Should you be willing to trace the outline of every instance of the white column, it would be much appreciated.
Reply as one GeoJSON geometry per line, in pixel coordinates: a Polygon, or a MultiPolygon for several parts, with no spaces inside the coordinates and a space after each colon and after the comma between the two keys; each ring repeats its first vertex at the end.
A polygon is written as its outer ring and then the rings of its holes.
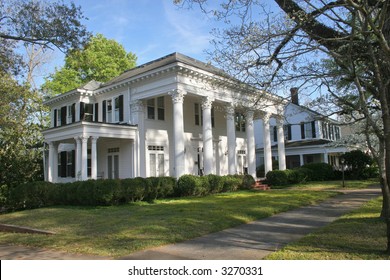
{"type": "Polygon", "coordinates": [[[213,173],[213,138],[212,129],[211,112],[212,104],[213,100],[208,97],[205,97],[202,101],[203,126],[202,133],[203,131],[203,144],[204,166],[204,174],[207,175],[213,173]]]}
{"type": "Polygon", "coordinates": [[[58,144],[57,144],[54,142],[49,142],[49,149],[48,168],[48,181],[51,182],[57,182],[58,178],[58,144]]]}
{"type": "Polygon", "coordinates": [[[283,123],[284,125],[283,119],[282,117],[277,117],[276,122],[277,120],[277,136],[278,154],[279,170],[284,170],[286,169],[286,165],[285,146],[284,132],[283,123]]]}
{"type": "Polygon", "coordinates": [[[304,159],[303,154],[301,154],[299,155],[300,159],[300,166],[303,166],[304,164],[304,159]]]}
{"type": "Polygon", "coordinates": [[[172,98],[173,106],[173,120],[174,156],[174,161],[175,165],[174,167],[175,173],[175,177],[178,178],[185,173],[185,156],[184,129],[183,106],[185,92],[180,90],[175,90],[170,93],[172,98]]]}
{"type": "Polygon", "coordinates": [[[97,179],[97,143],[98,137],[93,136],[92,138],[91,136],[91,179],[97,179]]]}
{"type": "Polygon", "coordinates": [[[264,158],[265,174],[267,174],[267,172],[272,171],[272,152],[271,145],[270,130],[270,126],[269,122],[270,118],[271,115],[269,113],[265,113],[263,116],[263,133],[264,153],[264,158]]]}
{"type": "Polygon", "coordinates": [[[325,150],[323,155],[324,163],[327,163],[328,165],[329,161],[328,152],[325,150]]]}
{"type": "Polygon", "coordinates": [[[142,100],[134,100],[131,104],[132,124],[138,124],[138,129],[137,138],[135,142],[134,164],[137,168],[135,170],[135,176],[146,177],[146,147],[145,142],[144,109],[144,105],[142,100]]]}
{"type": "Polygon", "coordinates": [[[228,155],[228,172],[231,176],[232,175],[236,174],[236,143],[235,122],[235,112],[233,107],[229,105],[226,109],[227,129],[227,133],[228,155]]]}
{"type": "Polygon", "coordinates": [[[81,141],[81,180],[87,180],[88,176],[88,171],[87,173],[88,168],[88,164],[87,160],[88,156],[88,137],[84,136],[80,137],[81,141]]]}
{"type": "Polygon", "coordinates": [[[248,174],[252,176],[254,178],[256,178],[256,161],[255,146],[254,129],[253,118],[254,112],[252,111],[247,111],[245,115],[246,119],[245,120],[246,129],[247,145],[247,154],[248,170],[248,174]]]}
{"type": "Polygon", "coordinates": [[[79,137],[75,137],[76,145],[75,157],[76,157],[75,161],[76,165],[75,171],[76,175],[76,180],[80,180],[81,178],[81,139],[79,137]]]}

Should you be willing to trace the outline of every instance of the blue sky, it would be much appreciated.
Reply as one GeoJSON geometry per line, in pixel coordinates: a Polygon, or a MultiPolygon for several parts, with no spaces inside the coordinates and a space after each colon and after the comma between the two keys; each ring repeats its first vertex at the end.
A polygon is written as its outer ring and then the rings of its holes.
{"type": "Polygon", "coordinates": [[[135,53],[138,57],[138,65],[174,52],[179,52],[204,61],[207,60],[203,51],[209,47],[210,36],[210,32],[215,22],[204,15],[197,9],[190,10],[186,9],[180,9],[174,5],[172,0],[74,0],[75,4],[81,6],[85,16],[89,18],[85,23],[89,31],[102,34],[109,39],[114,39],[123,45],[127,51],[135,53]]]}

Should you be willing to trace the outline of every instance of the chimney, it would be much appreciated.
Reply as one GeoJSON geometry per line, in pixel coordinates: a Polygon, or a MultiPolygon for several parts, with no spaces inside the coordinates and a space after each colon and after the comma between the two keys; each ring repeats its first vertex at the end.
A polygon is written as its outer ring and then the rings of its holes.
{"type": "Polygon", "coordinates": [[[292,87],[294,88],[290,88],[291,98],[291,102],[294,104],[299,105],[298,89],[297,87],[292,87]]]}

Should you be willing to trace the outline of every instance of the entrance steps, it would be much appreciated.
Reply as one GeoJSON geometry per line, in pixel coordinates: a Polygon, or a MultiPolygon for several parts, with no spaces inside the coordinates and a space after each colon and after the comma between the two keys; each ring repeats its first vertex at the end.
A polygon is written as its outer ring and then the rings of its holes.
{"type": "Polygon", "coordinates": [[[256,180],[252,187],[253,190],[257,190],[261,191],[260,190],[264,191],[266,190],[270,190],[271,188],[261,180],[256,180]]]}

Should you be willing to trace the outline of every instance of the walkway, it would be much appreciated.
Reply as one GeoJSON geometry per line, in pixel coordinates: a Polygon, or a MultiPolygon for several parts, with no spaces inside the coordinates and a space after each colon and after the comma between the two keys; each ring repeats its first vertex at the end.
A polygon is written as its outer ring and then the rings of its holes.
{"type": "MultiPolygon", "coordinates": [[[[335,220],[342,215],[359,207],[365,202],[380,195],[380,187],[358,190],[345,190],[343,195],[339,195],[319,204],[300,208],[279,214],[247,224],[187,241],[179,243],[137,252],[120,258],[130,260],[147,260],[210,259],[214,260],[227,259],[237,260],[242,259],[261,259],[289,243],[297,240],[317,229],[335,220]]],[[[42,249],[27,248],[15,246],[0,245],[0,259],[102,259],[94,256],[75,255],[42,249]]]]}

